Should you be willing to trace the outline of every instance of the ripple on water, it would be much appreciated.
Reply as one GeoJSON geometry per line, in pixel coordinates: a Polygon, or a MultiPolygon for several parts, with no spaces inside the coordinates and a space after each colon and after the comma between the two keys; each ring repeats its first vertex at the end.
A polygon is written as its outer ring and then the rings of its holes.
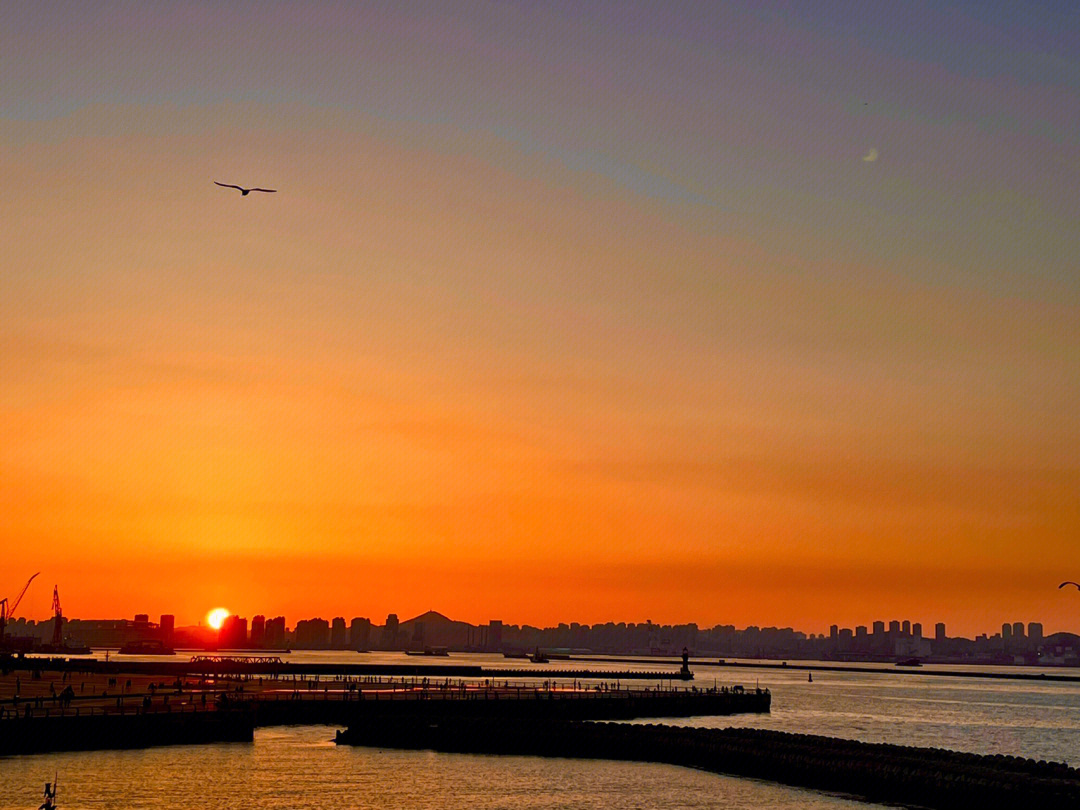
{"type": "Polygon", "coordinates": [[[812,792],[659,764],[510,757],[495,757],[338,747],[331,742],[332,730],[326,727],[294,727],[258,730],[255,743],[159,748],[136,751],[66,753],[8,758],[0,769],[0,810],[24,810],[38,805],[42,784],[58,772],[63,810],[209,810],[228,807],[260,810],[324,810],[328,807],[380,810],[467,808],[482,810],[546,808],[617,810],[636,808],[678,808],[862,810],[876,806],[812,792]]]}

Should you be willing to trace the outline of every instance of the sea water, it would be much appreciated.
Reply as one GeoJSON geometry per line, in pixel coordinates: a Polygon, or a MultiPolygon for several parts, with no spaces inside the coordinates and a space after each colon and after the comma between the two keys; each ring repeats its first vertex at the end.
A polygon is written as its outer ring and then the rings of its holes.
{"type": "Polygon", "coordinates": [[[373,749],[334,745],[332,728],[320,726],[257,729],[254,742],[153,748],[144,750],[45,754],[0,759],[0,810],[37,808],[44,783],[59,775],[59,806],[65,810],[314,810],[364,808],[375,810],[494,810],[504,808],[563,808],[577,810],[629,810],[633,808],[702,808],[799,810],[857,810],[874,806],[808,791],[670,766],[643,763],[467,755],[373,749]]]}

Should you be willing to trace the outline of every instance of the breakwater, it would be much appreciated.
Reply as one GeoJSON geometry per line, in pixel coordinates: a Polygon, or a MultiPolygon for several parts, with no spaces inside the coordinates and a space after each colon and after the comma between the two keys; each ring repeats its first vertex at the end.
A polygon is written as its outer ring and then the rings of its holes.
{"type": "Polygon", "coordinates": [[[736,669],[742,668],[747,669],[793,670],[813,672],[839,672],[853,674],[867,673],[912,676],[929,676],[940,677],[1073,683],[1080,682],[1080,675],[1061,673],[1025,672],[1023,666],[1016,666],[1013,671],[992,671],[937,669],[928,667],[882,666],[870,666],[859,664],[816,664],[796,662],[739,662],[727,661],[713,662],[701,660],[692,663],[736,669]]]}
{"type": "Polygon", "coordinates": [[[678,670],[662,671],[657,670],[649,671],[627,670],[616,671],[606,670],[537,668],[533,669],[482,667],[482,677],[513,678],[548,678],[588,680],[590,679],[619,680],[682,681],[689,681],[694,679],[693,672],[683,672],[678,670]]]}
{"type": "Polygon", "coordinates": [[[0,755],[28,754],[58,751],[144,748],[153,746],[252,741],[255,724],[255,714],[244,706],[238,706],[225,710],[214,708],[203,710],[145,712],[132,710],[125,712],[83,710],[79,711],[41,713],[5,719],[0,725],[0,755]]]}
{"type": "Polygon", "coordinates": [[[542,720],[529,721],[468,717],[401,718],[395,723],[354,723],[336,739],[344,744],[463,753],[522,755],[659,762],[849,795],[873,801],[944,810],[960,807],[1000,810],[1022,807],[1056,810],[1080,806],[1080,771],[1060,763],[1050,763],[1011,757],[974,755],[944,750],[867,743],[827,737],[748,729],[708,729],[653,725],[542,720]]]}
{"type": "MultiPolygon", "coordinates": [[[[1027,666],[1001,664],[1002,669],[990,671],[975,669],[985,664],[969,664],[966,669],[937,668],[947,665],[929,661],[926,666],[898,666],[892,662],[869,662],[857,661],[830,663],[795,659],[780,660],[772,659],[735,660],[711,657],[696,657],[689,660],[691,666],[704,666],[733,669],[742,669],[846,673],[853,674],[871,673],[876,674],[926,676],[1071,683],[1080,682],[1080,677],[1074,668],[1061,667],[1062,672],[1031,672],[1027,666]]],[[[577,662],[613,662],[654,667],[664,665],[676,666],[680,663],[676,658],[657,656],[614,656],[575,654],[568,659],[577,662]]]]}

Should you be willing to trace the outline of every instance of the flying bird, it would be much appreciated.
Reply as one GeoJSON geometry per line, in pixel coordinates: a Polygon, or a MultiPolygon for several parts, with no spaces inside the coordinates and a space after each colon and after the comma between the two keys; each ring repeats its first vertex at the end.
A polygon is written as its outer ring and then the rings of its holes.
{"type": "Polygon", "coordinates": [[[875,147],[871,147],[866,155],[862,157],[862,161],[870,163],[875,162],[878,158],[878,151],[875,147]]]}
{"type": "Polygon", "coordinates": [[[1059,584],[1059,589],[1061,589],[1068,585],[1072,585],[1080,591],[1080,584],[1072,581],[1066,581],[1059,584]]]}
{"type": "Polygon", "coordinates": [[[243,196],[247,196],[251,191],[269,193],[276,193],[276,189],[256,188],[244,188],[238,185],[220,183],[219,181],[214,181],[215,184],[226,188],[231,188],[239,190],[243,196]]]}

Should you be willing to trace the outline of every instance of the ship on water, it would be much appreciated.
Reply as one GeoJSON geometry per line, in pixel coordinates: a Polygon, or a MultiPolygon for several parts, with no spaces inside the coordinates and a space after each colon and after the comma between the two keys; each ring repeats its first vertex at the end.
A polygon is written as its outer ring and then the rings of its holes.
{"type": "Polygon", "coordinates": [[[161,641],[157,639],[144,639],[127,642],[118,649],[118,654],[129,655],[175,655],[175,650],[167,646],[161,641]]]}
{"type": "Polygon", "coordinates": [[[32,652],[36,654],[63,655],[87,655],[91,653],[90,647],[84,644],[67,639],[61,643],[57,644],[50,643],[46,644],[38,644],[32,648],[32,652]]]}

